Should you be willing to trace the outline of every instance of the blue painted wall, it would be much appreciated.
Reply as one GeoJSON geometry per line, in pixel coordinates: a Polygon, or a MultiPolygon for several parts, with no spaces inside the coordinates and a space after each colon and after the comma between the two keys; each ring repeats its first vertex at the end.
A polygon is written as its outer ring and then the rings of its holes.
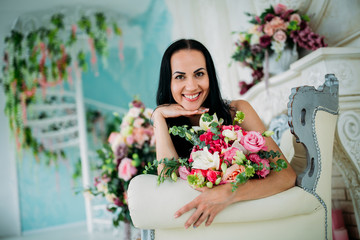
{"type": "MultiPolygon", "coordinates": [[[[148,107],[154,107],[157,84],[158,84],[159,68],[162,54],[171,41],[171,30],[172,22],[170,14],[163,0],[152,0],[147,11],[133,19],[127,19],[127,26],[119,26],[123,29],[124,53],[124,60],[120,61],[118,55],[118,49],[114,47],[109,49],[110,55],[106,69],[99,58],[98,65],[99,75],[95,77],[94,70],[83,74],[83,89],[85,97],[123,108],[127,108],[134,95],[138,95],[148,107]]],[[[85,220],[85,212],[83,196],[74,194],[74,183],[72,179],[73,164],[77,160],[79,155],[78,151],[73,150],[68,153],[69,159],[65,162],[59,162],[58,166],[44,166],[44,164],[37,164],[31,154],[26,153],[18,159],[18,171],[20,206],[22,231],[36,230],[49,227],[77,222],[85,220]]]]}
{"type": "MultiPolygon", "coordinates": [[[[82,194],[75,194],[74,189],[77,183],[72,180],[72,169],[73,163],[77,160],[79,155],[78,150],[74,149],[71,151],[67,151],[68,160],[59,163],[58,166],[47,166],[42,162],[37,164],[30,153],[24,153],[22,161],[18,163],[19,196],[20,202],[21,225],[23,231],[35,230],[48,227],[76,222],[85,220],[85,215],[84,200],[82,194]]],[[[82,184],[80,180],[78,184],[82,184]]]]}
{"type": "Polygon", "coordinates": [[[149,107],[155,107],[155,98],[158,81],[161,58],[163,53],[171,41],[171,30],[172,22],[170,14],[166,6],[165,1],[152,1],[147,11],[142,15],[129,21],[127,26],[124,29],[124,61],[119,60],[117,47],[110,49],[110,59],[108,62],[108,69],[104,69],[104,65],[100,64],[98,66],[100,74],[97,78],[92,70],[83,75],[84,81],[84,93],[85,97],[93,99],[120,107],[127,108],[134,95],[139,95],[142,101],[149,107]]]}

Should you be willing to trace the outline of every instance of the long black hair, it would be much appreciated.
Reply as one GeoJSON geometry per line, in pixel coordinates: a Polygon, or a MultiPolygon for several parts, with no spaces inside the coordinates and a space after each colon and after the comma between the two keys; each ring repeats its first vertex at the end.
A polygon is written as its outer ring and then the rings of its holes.
{"type": "MultiPolygon", "coordinates": [[[[218,117],[224,119],[224,124],[232,124],[232,120],[230,112],[229,105],[222,99],[215,68],[212,58],[209,52],[203,44],[193,39],[181,39],[172,43],[165,51],[161,62],[159,82],[156,99],[157,105],[177,103],[176,102],[171,93],[171,66],[170,61],[173,54],[184,49],[200,51],[205,56],[206,68],[209,78],[209,93],[202,106],[208,108],[210,114],[216,113],[218,117]]],[[[173,118],[167,119],[168,126],[181,125],[191,125],[187,117],[180,117],[178,118],[173,118]]],[[[180,157],[184,153],[184,157],[188,157],[188,148],[191,145],[183,146],[185,144],[175,144],[179,141],[172,136],[175,147],[180,157]],[[186,149],[178,149],[179,145],[186,149]]]]}

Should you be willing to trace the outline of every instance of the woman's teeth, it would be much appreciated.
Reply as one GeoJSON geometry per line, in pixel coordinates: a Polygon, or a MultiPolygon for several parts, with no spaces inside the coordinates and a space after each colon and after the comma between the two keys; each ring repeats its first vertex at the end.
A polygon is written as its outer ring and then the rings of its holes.
{"type": "Polygon", "coordinates": [[[185,97],[189,99],[193,99],[199,96],[200,93],[198,93],[194,95],[184,95],[185,97]]]}

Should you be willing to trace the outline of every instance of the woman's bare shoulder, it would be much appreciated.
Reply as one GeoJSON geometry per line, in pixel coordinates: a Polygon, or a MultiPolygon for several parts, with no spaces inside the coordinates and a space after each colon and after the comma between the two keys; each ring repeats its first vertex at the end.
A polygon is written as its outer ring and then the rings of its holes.
{"type": "Polygon", "coordinates": [[[245,111],[249,109],[249,108],[252,109],[252,108],[249,102],[245,100],[235,100],[231,101],[230,105],[233,110],[238,111],[245,111]]]}

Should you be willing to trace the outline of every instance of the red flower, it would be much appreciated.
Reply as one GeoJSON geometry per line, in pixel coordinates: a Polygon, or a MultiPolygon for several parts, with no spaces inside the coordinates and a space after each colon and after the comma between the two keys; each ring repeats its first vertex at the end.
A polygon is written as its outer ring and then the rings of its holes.
{"type": "Polygon", "coordinates": [[[207,180],[213,183],[214,185],[216,181],[218,176],[221,174],[220,172],[211,170],[208,170],[206,176],[207,180]]]}

